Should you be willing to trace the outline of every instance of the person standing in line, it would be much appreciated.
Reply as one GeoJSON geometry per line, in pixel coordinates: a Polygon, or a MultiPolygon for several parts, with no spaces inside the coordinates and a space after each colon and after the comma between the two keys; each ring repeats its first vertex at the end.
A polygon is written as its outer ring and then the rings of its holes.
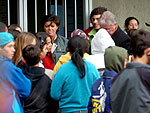
{"type": "Polygon", "coordinates": [[[44,43],[42,44],[46,43],[47,45],[48,52],[47,52],[46,56],[42,59],[44,67],[44,68],[53,70],[54,68],[54,56],[51,52],[52,44],[51,38],[48,33],[44,32],[38,32],[37,34],[36,32],[36,37],[42,41],[40,42],[41,44],[44,43]],[[42,40],[43,38],[43,42],[42,40]]]}
{"type": "MultiPolygon", "coordinates": [[[[15,45],[14,38],[10,33],[4,32],[0,32],[0,80],[5,81],[8,83],[6,86],[6,83],[3,88],[7,90],[6,92],[8,92],[10,94],[8,98],[6,100],[10,97],[10,98],[13,97],[15,98],[12,98],[13,102],[12,105],[7,107],[7,110],[10,110],[9,113],[13,113],[14,112],[19,113],[23,113],[23,103],[22,99],[23,99],[29,96],[31,89],[31,81],[27,78],[26,77],[22,72],[22,70],[14,65],[11,60],[14,55],[15,51],[14,46],[15,45]],[[8,84],[10,84],[9,86],[13,86],[8,88],[8,84]]],[[[11,104],[10,102],[9,104],[11,104]]]]}
{"type": "MultiPolygon", "coordinates": [[[[70,51],[69,53],[67,48],[67,53],[65,55],[61,55],[59,59],[54,68],[54,72],[56,73],[61,65],[70,61],[68,60],[71,59],[70,51]]],[[[74,30],[71,34],[71,38],[75,36],[80,36],[80,37],[85,39],[86,41],[87,37],[85,33],[85,32],[80,29],[78,29],[74,30]]],[[[88,48],[87,46],[87,51],[84,53],[83,58],[86,58],[90,55],[86,52],[88,52],[88,48]]],[[[87,41],[87,43],[88,43],[88,42],[87,41]]]]}
{"type": "Polygon", "coordinates": [[[44,68],[40,67],[39,68],[40,58],[41,50],[38,46],[34,45],[28,45],[23,49],[22,53],[23,57],[23,62],[27,65],[22,68],[23,72],[26,76],[28,78],[31,80],[32,86],[31,92],[29,96],[25,99],[24,100],[24,112],[27,113],[57,113],[58,107],[58,103],[51,98],[50,95],[51,82],[52,82],[51,78],[47,75],[44,68]]]}
{"type": "MultiPolygon", "coordinates": [[[[49,35],[45,32],[40,32],[36,33],[37,40],[37,44],[36,44],[41,50],[40,54],[40,58],[39,67],[40,67],[45,68],[45,71],[45,72],[52,80],[55,74],[51,69],[48,69],[44,67],[46,66],[43,65],[43,58],[45,58],[49,49],[50,49],[48,46],[47,42],[46,44],[46,39],[51,37],[46,37],[49,35]]],[[[51,62],[50,61],[46,61],[50,63],[47,64],[51,64],[51,62]]]]}
{"type": "Polygon", "coordinates": [[[111,36],[114,41],[116,46],[122,47],[128,50],[128,53],[130,53],[130,37],[124,33],[121,29],[118,24],[115,16],[112,12],[108,11],[105,11],[100,18],[99,22],[101,27],[102,28],[106,29],[106,30],[111,36]]]}
{"type": "Polygon", "coordinates": [[[21,68],[25,65],[24,64],[22,61],[22,51],[24,47],[30,44],[36,45],[36,39],[35,35],[31,34],[33,33],[27,32],[24,32],[20,33],[15,41],[15,48],[16,50],[14,55],[12,59],[12,61],[17,67],[21,68]]]}
{"type": "Polygon", "coordinates": [[[59,59],[60,56],[66,53],[66,49],[68,41],[68,39],[58,34],[60,22],[60,20],[56,15],[50,14],[51,15],[47,15],[42,18],[42,22],[41,22],[43,30],[44,31],[49,34],[50,38],[51,36],[52,43],[53,43],[51,52],[54,54],[54,64],[56,64],[59,59]]]}
{"type": "Polygon", "coordinates": [[[90,46],[91,44],[91,42],[94,36],[100,28],[100,26],[99,21],[100,17],[104,11],[107,11],[107,8],[103,7],[97,7],[93,9],[90,15],[90,22],[92,23],[92,27],[90,27],[84,31],[86,34],[88,38],[89,42],[90,46]]]}
{"type": "Polygon", "coordinates": [[[92,86],[92,91],[88,106],[88,112],[91,113],[110,113],[111,111],[111,107],[110,102],[111,104],[110,97],[110,91],[109,91],[111,87],[113,78],[124,68],[125,68],[128,56],[127,51],[127,50],[121,47],[115,46],[108,46],[110,47],[106,48],[104,56],[105,62],[105,66],[106,66],[105,70],[100,79],[96,80],[92,86]]]}
{"type": "Polygon", "coordinates": [[[57,72],[56,73],[52,82],[51,91],[51,97],[54,99],[59,101],[59,106],[61,113],[88,113],[87,109],[89,97],[90,97],[92,84],[99,78],[100,78],[100,76],[95,66],[89,62],[84,59],[83,58],[84,53],[87,51],[87,47],[88,45],[87,40],[84,39],[79,36],[74,36],[76,37],[71,38],[68,43],[68,51],[69,51],[71,55],[71,59],[66,63],[61,65],[57,72]]]}
{"type": "Polygon", "coordinates": [[[125,29],[124,31],[127,35],[129,31],[129,30],[133,29],[138,30],[139,28],[139,22],[137,18],[133,17],[128,17],[125,21],[124,25],[125,29]]]}
{"type": "Polygon", "coordinates": [[[150,65],[149,67],[150,61],[150,32],[149,32],[142,30],[136,30],[138,31],[134,31],[131,36],[131,46],[132,50],[131,52],[134,57],[134,59],[132,63],[127,63],[126,68],[122,71],[114,78],[111,89],[110,90],[111,100],[111,104],[112,112],[115,113],[149,113],[150,111],[150,65]]]}

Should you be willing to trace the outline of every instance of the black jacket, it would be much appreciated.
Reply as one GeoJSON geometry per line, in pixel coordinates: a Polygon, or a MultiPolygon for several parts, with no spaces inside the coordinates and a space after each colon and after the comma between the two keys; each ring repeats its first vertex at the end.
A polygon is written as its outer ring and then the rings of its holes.
{"type": "Polygon", "coordinates": [[[53,100],[50,96],[50,92],[51,82],[52,82],[50,78],[45,74],[45,69],[40,67],[35,67],[29,66],[30,67],[25,66],[27,67],[24,66],[22,70],[23,70],[23,72],[26,76],[26,77],[30,79],[32,83],[32,87],[30,95],[28,98],[24,99],[24,113],[36,113],[34,112],[39,113],[56,113],[58,108],[58,106],[57,102],[53,100]]]}
{"type": "Polygon", "coordinates": [[[117,29],[112,36],[112,38],[114,41],[116,46],[122,47],[128,50],[128,51],[130,55],[130,37],[123,32],[119,26],[118,27],[117,29]]]}

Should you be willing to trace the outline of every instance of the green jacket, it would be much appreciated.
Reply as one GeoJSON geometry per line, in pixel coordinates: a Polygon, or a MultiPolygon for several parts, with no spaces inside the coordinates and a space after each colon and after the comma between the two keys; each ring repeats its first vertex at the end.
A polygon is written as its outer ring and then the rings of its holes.
{"type": "Polygon", "coordinates": [[[97,31],[94,27],[88,34],[89,36],[89,43],[91,46],[91,42],[93,38],[97,31]]]}

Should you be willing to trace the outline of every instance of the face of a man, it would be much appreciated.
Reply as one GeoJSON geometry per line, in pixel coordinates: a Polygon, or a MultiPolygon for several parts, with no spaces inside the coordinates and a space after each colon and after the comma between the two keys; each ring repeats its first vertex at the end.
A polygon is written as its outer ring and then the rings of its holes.
{"type": "Polygon", "coordinates": [[[91,22],[93,26],[93,28],[97,29],[101,29],[100,28],[99,20],[101,15],[99,14],[97,15],[93,15],[91,19],[91,22]]]}
{"type": "Polygon", "coordinates": [[[116,30],[117,26],[117,23],[113,24],[115,25],[105,25],[100,27],[103,28],[112,36],[116,30]]]}
{"type": "Polygon", "coordinates": [[[14,55],[15,51],[14,47],[15,43],[13,41],[11,42],[10,42],[3,47],[5,48],[2,48],[3,56],[7,58],[12,59],[12,58],[14,55]]]}
{"type": "Polygon", "coordinates": [[[47,44],[45,44],[42,51],[41,50],[40,56],[41,54],[40,59],[42,60],[46,55],[48,51],[48,49],[47,44]]]}

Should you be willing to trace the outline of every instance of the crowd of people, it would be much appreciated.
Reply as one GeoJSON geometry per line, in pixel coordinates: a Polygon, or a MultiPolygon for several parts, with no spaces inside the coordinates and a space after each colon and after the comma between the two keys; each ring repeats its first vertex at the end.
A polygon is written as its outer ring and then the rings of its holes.
{"type": "MultiPolygon", "coordinates": [[[[90,21],[92,25],[87,30],[76,29],[72,31],[70,40],[67,38],[58,34],[60,22],[60,19],[54,14],[45,15],[42,19],[41,23],[42,27],[42,30],[34,34],[30,32],[23,32],[23,30],[18,24],[13,24],[8,26],[4,23],[0,21],[0,98],[0,112],[3,113],[112,113],[150,113],[150,81],[149,77],[150,69],[150,32],[139,28],[139,21],[135,16],[126,18],[123,31],[119,26],[115,15],[104,7],[98,7],[93,9],[90,15],[90,21]]],[[[144,23],[149,26],[148,22],[144,23]]]]}

